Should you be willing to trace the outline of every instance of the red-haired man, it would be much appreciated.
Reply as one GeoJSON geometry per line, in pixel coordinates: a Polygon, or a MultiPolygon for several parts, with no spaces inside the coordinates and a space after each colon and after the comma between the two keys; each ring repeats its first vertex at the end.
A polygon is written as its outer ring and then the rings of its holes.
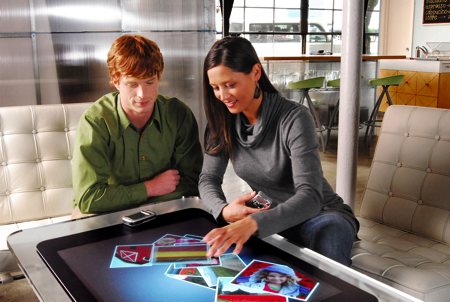
{"type": "Polygon", "coordinates": [[[72,164],[75,213],[98,213],[134,207],[147,202],[175,199],[188,195],[198,195],[198,176],[202,166],[203,156],[198,137],[198,126],[192,111],[178,99],[165,97],[157,93],[164,66],[163,57],[156,43],[140,35],[123,35],[114,41],[108,54],[107,62],[111,84],[117,91],[106,94],[94,103],[83,115],[79,123],[72,164]]]}

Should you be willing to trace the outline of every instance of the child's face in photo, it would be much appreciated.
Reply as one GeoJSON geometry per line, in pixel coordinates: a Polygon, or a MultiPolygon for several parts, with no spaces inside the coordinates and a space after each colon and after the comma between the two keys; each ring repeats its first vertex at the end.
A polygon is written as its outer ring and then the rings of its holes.
{"type": "Polygon", "coordinates": [[[285,283],[287,281],[287,277],[286,275],[274,272],[270,272],[267,276],[266,278],[268,283],[273,284],[277,284],[281,285],[285,283]]]}

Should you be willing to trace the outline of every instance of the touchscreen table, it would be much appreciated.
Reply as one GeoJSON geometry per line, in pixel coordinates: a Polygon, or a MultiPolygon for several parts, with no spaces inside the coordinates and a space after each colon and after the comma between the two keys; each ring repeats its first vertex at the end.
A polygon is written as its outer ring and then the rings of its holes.
{"type": "Polygon", "coordinates": [[[91,231],[44,241],[37,245],[38,252],[71,298],[76,301],[229,301],[378,301],[375,297],[354,286],[347,283],[257,238],[251,238],[239,255],[232,254],[231,250],[218,258],[210,258],[206,256],[209,246],[202,241],[203,236],[218,225],[209,214],[199,209],[187,209],[161,215],[154,220],[138,228],[132,228],[119,224],[91,231]]]}

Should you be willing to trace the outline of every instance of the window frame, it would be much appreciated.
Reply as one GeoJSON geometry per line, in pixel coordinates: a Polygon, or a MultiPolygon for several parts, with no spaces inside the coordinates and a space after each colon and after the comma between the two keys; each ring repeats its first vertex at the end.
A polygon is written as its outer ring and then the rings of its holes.
{"type": "MultiPolygon", "coordinates": [[[[307,50],[311,45],[311,43],[325,42],[330,44],[330,49],[329,53],[340,53],[340,43],[335,43],[341,40],[342,32],[340,29],[336,31],[335,12],[342,12],[342,7],[338,7],[335,0],[332,1],[334,7],[330,8],[310,8],[309,5],[310,0],[301,0],[299,7],[276,6],[277,0],[272,1],[272,6],[264,5],[260,6],[252,5],[247,7],[247,0],[241,0],[234,3],[233,8],[243,10],[242,23],[234,23],[240,25],[241,30],[237,30],[233,23],[230,23],[230,31],[224,35],[246,36],[253,42],[255,36],[259,37],[260,43],[274,43],[290,42],[287,38],[283,42],[283,36],[290,37],[292,42],[301,42],[301,54],[306,54],[307,50]],[[324,28],[324,31],[317,35],[317,31],[312,31],[310,24],[316,24],[315,20],[311,20],[309,17],[310,10],[319,11],[330,11],[332,16],[331,29],[324,28]],[[246,16],[247,9],[269,9],[271,8],[273,12],[272,22],[248,22],[246,16]],[[300,18],[299,22],[275,22],[275,13],[277,9],[290,10],[298,10],[300,18]],[[297,31],[285,30],[287,31],[276,31],[276,25],[284,25],[286,24],[298,24],[297,31]],[[256,24],[261,25],[265,24],[270,26],[265,30],[251,30],[252,25],[256,24]],[[315,39],[311,37],[323,36],[325,39],[315,39]],[[301,8],[309,8],[306,10],[301,8]]],[[[378,28],[375,32],[367,32],[368,25],[364,26],[364,43],[378,42],[379,38],[379,21],[378,28]]],[[[374,12],[380,14],[380,8],[369,8],[366,2],[364,9],[368,9],[369,14],[374,12]]],[[[368,50],[362,53],[370,53],[370,46],[363,48],[368,50]]],[[[381,2],[383,0],[376,0],[381,2]]]]}

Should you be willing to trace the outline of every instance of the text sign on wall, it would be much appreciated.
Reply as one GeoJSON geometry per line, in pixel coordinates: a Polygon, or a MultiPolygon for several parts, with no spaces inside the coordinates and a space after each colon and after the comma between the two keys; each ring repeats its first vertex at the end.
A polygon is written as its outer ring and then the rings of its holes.
{"type": "Polygon", "coordinates": [[[423,15],[423,24],[433,24],[446,23],[450,23],[450,0],[424,0],[423,15]]]}

